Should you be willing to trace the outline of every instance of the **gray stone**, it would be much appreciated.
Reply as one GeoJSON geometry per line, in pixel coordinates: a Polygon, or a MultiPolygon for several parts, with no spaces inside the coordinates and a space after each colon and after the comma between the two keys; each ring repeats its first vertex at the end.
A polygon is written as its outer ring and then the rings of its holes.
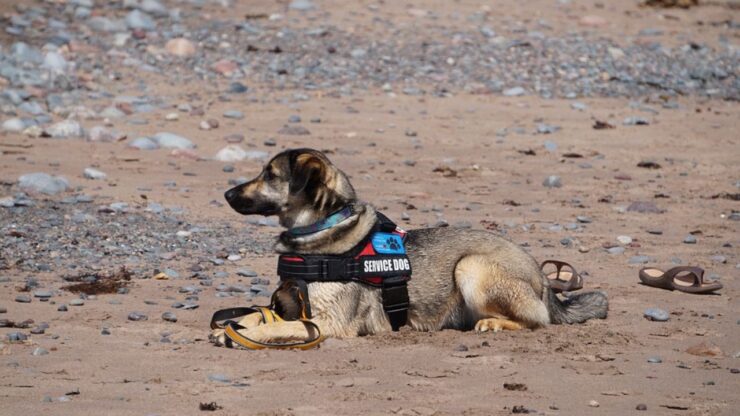
{"type": "Polygon", "coordinates": [[[121,20],[113,20],[109,18],[102,16],[94,16],[87,20],[87,25],[92,29],[96,31],[112,33],[117,32],[126,32],[126,23],[121,20]]]}
{"type": "Polygon", "coordinates": [[[639,201],[635,201],[628,206],[627,209],[628,212],[649,213],[662,213],[665,211],[658,208],[654,203],[650,202],[639,201]]]}
{"type": "Polygon", "coordinates": [[[66,60],[62,55],[58,53],[53,51],[48,51],[45,56],[42,67],[54,73],[64,73],[68,71],[69,64],[66,60]]]}
{"type": "Polygon", "coordinates": [[[579,111],[583,111],[587,109],[587,105],[581,102],[575,101],[570,104],[570,107],[575,110],[579,111]]]}
{"type": "Polygon", "coordinates": [[[6,339],[11,342],[19,342],[24,341],[28,339],[28,337],[26,334],[19,332],[13,332],[6,334],[6,339]]]}
{"type": "Polygon", "coordinates": [[[243,269],[239,269],[236,271],[237,275],[244,277],[254,277],[258,276],[257,272],[254,271],[250,269],[242,268],[243,269]]]}
{"type": "MultiPolygon", "coordinates": [[[[537,129],[537,133],[542,134],[552,134],[560,130],[560,127],[543,123],[538,123],[536,129],[537,129]]],[[[548,143],[547,141],[545,147],[548,148],[547,143],[548,143]]],[[[555,145],[555,149],[557,149],[557,145],[555,145]]],[[[553,150],[547,149],[550,151],[555,151],[553,150]]],[[[550,143],[554,144],[553,142],[549,142],[550,143]]]]}
{"type": "Polygon", "coordinates": [[[656,356],[652,356],[647,359],[647,362],[655,364],[662,363],[662,359],[660,357],[656,356]]]}
{"type": "Polygon", "coordinates": [[[607,252],[610,254],[617,255],[622,254],[625,252],[625,248],[623,247],[618,246],[616,247],[612,247],[607,249],[607,252]]]}
{"type": "Polygon", "coordinates": [[[154,150],[159,148],[157,141],[151,138],[147,137],[140,137],[135,139],[127,145],[130,147],[142,150],[154,150]]]}
{"type": "Polygon", "coordinates": [[[79,298],[75,298],[77,299],[72,299],[69,303],[70,306],[83,306],[84,304],[84,300],[79,298]]]}
{"type": "Polygon", "coordinates": [[[662,322],[669,320],[669,313],[661,309],[657,308],[649,308],[644,311],[644,317],[648,319],[648,320],[662,322]]]}
{"type": "Polygon", "coordinates": [[[209,374],[208,376],[208,380],[215,382],[227,383],[231,383],[231,379],[227,376],[222,374],[209,374]]]}
{"type": "Polygon", "coordinates": [[[649,256],[639,255],[637,256],[633,256],[629,259],[628,263],[631,264],[645,264],[651,261],[651,259],[649,256]]]}
{"type": "Polygon", "coordinates": [[[689,235],[684,238],[683,243],[688,244],[696,244],[697,242],[697,240],[695,236],[693,235],[689,235]]]}
{"type": "Polygon", "coordinates": [[[75,120],[67,119],[54,124],[45,129],[45,133],[54,138],[58,138],[60,139],[74,137],[79,138],[85,136],[85,132],[80,123],[75,120]]]}
{"type": "Polygon", "coordinates": [[[648,125],[650,124],[649,120],[646,119],[641,117],[633,116],[632,117],[628,117],[624,119],[623,124],[626,125],[648,125]]]}
{"type": "Polygon", "coordinates": [[[2,123],[2,127],[3,131],[16,133],[21,132],[27,127],[26,123],[22,119],[18,118],[9,118],[2,123]]]}
{"type": "Polygon", "coordinates": [[[229,92],[234,93],[244,93],[248,91],[248,87],[239,82],[232,82],[229,87],[229,92]]]}
{"type": "Polygon", "coordinates": [[[156,28],[156,24],[154,20],[147,14],[139,10],[135,9],[130,12],[126,15],[125,20],[126,26],[130,29],[138,29],[147,31],[151,31],[156,28]]]}
{"type": "Polygon", "coordinates": [[[127,319],[131,321],[143,321],[148,320],[148,316],[142,313],[138,312],[132,312],[128,314],[127,319]]]}
{"type": "Polygon", "coordinates": [[[31,296],[25,294],[21,294],[16,296],[15,301],[21,303],[30,303],[32,300],[31,296]]]}
{"type": "Polygon", "coordinates": [[[43,348],[39,347],[38,347],[34,349],[32,353],[33,356],[37,356],[48,355],[49,353],[49,351],[43,348]]]}
{"type": "Polygon", "coordinates": [[[717,263],[723,264],[727,263],[727,259],[725,256],[721,255],[715,255],[710,258],[712,262],[717,263]]]}
{"type": "Polygon", "coordinates": [[[520,96],[525,94],[527,92],[521,87],[512,87],[514,88],[510,88],[503,91],[503,95],[511,97],[512,96],[520,96]]]}
{"type": "Polygon", "coordinates": [[[153,138],[160,147],[165,148],[188,149],[194,149],[196,146],[190,140],[176,134],[167,132],[161,132],[154,135],[153,138]]]}
{"type": "Polygon", "coordinates": [[[304,11],[314,10],[315,6],[310,0],[294,0],[289,4],[289,8],[293,10],[304,11]]]}
{"type": "Polygon", "coordinates": [[[83,172],[84,177],[88,179],[95,180],[103,180],[107,178],[107,175],[103,172],[99,170],[92,168],[85,168],[83,172]]]}
{"type": "Polygon", "coordinates": [[[551,175],[552,176],[548,176],[543,182],[542,185],[549,188],[560,188],[562,185],[561,179],[559,176],[551,175]]]}
{"type": "Polygon", "coordinates": [[[62,304],[58,306],[57,311],[62,312],[67,312],[68,310],[67,306],[63,304],[62,304]]]}
{"type": "Polygon", "coordinates": [[[142,0],[138,7],[141,10],[154,16],[159,17],[165,17],[169,16],[168,8],[163,5],[163,4],[156,0],[142,0]]]}
{"type": "Polygon", "coordinates": [[[278,131],[278,134],[289,135],[310,135],[310,131],[304,127],[299,125],[290,126],[286,125],[278,131]]]}
{"type": "Polygon", "coordinates": [[[591,223],[592,221],[592,219],[590,217],[586,216],[577,216],[576,218],[578,222],[583,223],[591,223]]]}
{"type": "Polygon", "coordinates": [[[53,296],[53,294],[51,291],[47,290],[37,290],[33,292],[34,296],[34,297],[41,298],[47,298],[47,299],[53,296]]]}
{"type": "Polygon", "coordinates": [[[236,110],[228,110],[223,113],[223,117],[232,119],[236,119],[239,120],[244,118],[244,116],[243,112],[236,110]]]}
{"type": "Polygon", "coordinates": [[[162,315],[162,319],[169,322],[177,322],[177,315],[172,312],[164,312],[162,315]]]}

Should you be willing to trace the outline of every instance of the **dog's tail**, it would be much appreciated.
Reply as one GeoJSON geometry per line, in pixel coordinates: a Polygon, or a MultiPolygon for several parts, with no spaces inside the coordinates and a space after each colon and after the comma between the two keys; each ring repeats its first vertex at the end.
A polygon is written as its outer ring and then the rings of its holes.
{"type": "Polygon", "coordinates": [[[550,317],[551,324],[566,324],[581,323],[596,318],[603,319],[607,317],[608,305],[608,299],[606,293],[599,291],[588,292],[577,294],[573,294],[562,300],[547,286],[544,296],[543,295],[550,317]]]}

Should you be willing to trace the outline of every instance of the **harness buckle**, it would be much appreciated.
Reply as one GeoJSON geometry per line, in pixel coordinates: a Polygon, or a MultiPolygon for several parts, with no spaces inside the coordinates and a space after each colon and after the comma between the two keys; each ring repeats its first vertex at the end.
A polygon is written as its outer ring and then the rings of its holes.
{"type": "Polygon", "coordinates": [[[333,281],[334,280],[340,280],[345,277],[346,271],[345,263],[343,259],[321,259],[321,273],[325,280],[333,281]]]}

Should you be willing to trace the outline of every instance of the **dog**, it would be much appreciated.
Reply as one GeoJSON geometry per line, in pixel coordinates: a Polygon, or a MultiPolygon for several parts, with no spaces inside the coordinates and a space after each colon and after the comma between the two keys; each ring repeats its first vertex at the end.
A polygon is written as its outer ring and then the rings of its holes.
{"type": "MultiPolygon", "coordinates": [[[[487,331],[534,329],[550,324],[581,323],[593,318],[606,318],[608,307],[607,294],[598,291],[574,294],[562,300],[552,291],[537,262],[519,246],[506,239],[487,231],[449,228],[410,229],[404,242],[414,274],[407,284],[409,302],[407,323],[413,330],[426,331],[449,329],[487,331]]],[[[312,255],[339,255],[355,247],[369,235],[378,220],[375,207],[359,200],[346,174],[335,166],[323,153],[312,149],[293,149],[281,152],[269,161],[257,177],[226,192],[224,197],[235,211],[244,215],[278,216],[281,226],[289,229],[281,234],[274,247],[277,253],[294,253],[312,255]],[[352,215],[332,227],[311,233],[296,235],[288,230],[312,225],[348,205],[353,206],[352,215]]],[[[390,319],[384,310],[381,289],[356,281],[339,282],[323,281],[308,283],[307,290],[314,321],[325,337],[352,337],[391,331],[390,319]]],[[[307,327],[297,319],[305,306],[298,286],[288,280],[279,287],[273,297],[274,309],[287,320],[271,327],[257,326],[257,321],[245,323],[252,336],[267,342],[307,337],[307,327]]]]}

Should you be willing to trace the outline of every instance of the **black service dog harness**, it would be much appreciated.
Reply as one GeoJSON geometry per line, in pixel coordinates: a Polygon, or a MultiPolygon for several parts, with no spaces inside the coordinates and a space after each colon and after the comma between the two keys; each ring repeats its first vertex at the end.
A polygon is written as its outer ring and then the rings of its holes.
{"type": "MultiPolygon", "coordinates": [[[[381,213],[377,213],[378,220],[369,234],[357,245],[341,255],[325,255],[283,254],[279,257],[277,273],[282,281],[294,281],[303,293],[303,298],[306,304],[306,313],[311,319],[311,312],[307,284],[313,282],[359,282],[381,288],[384,310],[388,315],[393,331],[397,331],[401,326],[405,325],[408,317],[409,299],[407,285],[412,273],[411,266],[404,245],[407,233],[381,213]]],[[[345,216],[352,212],[352,207],[347,207],[328,217],[345,216]]]]}

